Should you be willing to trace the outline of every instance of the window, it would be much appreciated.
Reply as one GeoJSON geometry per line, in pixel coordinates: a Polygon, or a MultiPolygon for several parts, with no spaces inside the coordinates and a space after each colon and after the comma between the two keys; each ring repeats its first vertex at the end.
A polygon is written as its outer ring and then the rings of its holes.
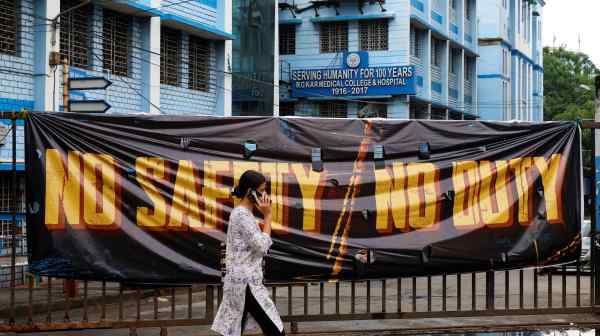
{"type": "Polygon", "coordinates": [[[373,20],[361,21],[359,31],[360,46],[360,50],[366,50],[370,51],[377,50],[388,50],[388,20],[382,19],[384,20],[373,20]]]}
{"type": "Polygon", "coordinates": [[[296,44],[296,25],[279,25],[279,51],[281,55],[290,55],[295,54],[296,44]]]}
{"type": "Polygon", "coordinates": [[[502,0],[502,5],[505,10],[507,7],[507,0],[502,0]]]}
{"type": "Polygon", "coordinates": [[[294,116],[295,114],[295,104],[292,102],[281,102],[279,106],[279,115],[282,116],[294,116]]]}
{"type": "Polygon", "coordinates": [[[188,82],[189,89],[203,91],[209,91],[210,75],[209,66],[211,55],[211,45],[208,40],[195,36],[190,35],[189,38],[188,72],[189,78],[189,84],[188,82]]]}
{"type": "MultiPolygon", "coordinates": [[[[90,4],[65,13],[60,19],[60,51],[61,57],[66,57],[72,66],[83,68],[88,68],[90,65],[89,57],[90,43],[90,19],[93,15],[93,6],[90,4]]],[[[80,0],[60,0],[61,11],[65,11],[81,4],[80,0]]]]}
{"type": "Polygon", "coordinates": [[[340,118],[347,118],[347,102],[320,102],[319,105],[319,117],[340,118]]]}
{"type": "Polygon", "coordinates": [[[334,23],[325,23],[321,24],[320,29],[320,49],[321,53],[343,52],[348,50],[348,22],[336,22],[334,23]]]}
{"type": "Polygon", "coordinates": [[[470,1],[468,0],[466,0],[464,5],[465,7],[465,16],[466,20],[471,21],[473,17],[472,9],[473,9],[470,1]]]}
{"type": "Polygon", "coordinates": [[[164,84],[176,86],[180,84],[180,74],[181,52],[181,32],[177,30],[161,27],[161,83],[164,84]]]}
{"type": "Polygon", "coordinates": [[[450,0],[450,7],[452,10],[456,10],[456,0],[450,0]]]}
{"type": "Polygon", "coordinates": [[[465,63],[465,81],[472,81],[474,77],[474,63],[471,58],[466,58],[465,63]]]}
{"type": "Polygon", "coordinates": [[[431,45],[431,56],[432,60],[431,61],[433,66],[437,66],[437,67],[441,66],[441,61],[442,45],[439,40],[433,39],[432,38],[431,45]]]}
{"type": "Polygon", "coordinates": [[[104,69],[109,71],[113,74],[123,76],[129,76],[129,58],[131,35],[131,17],[126,15],[109,10],[104,9],[103,14],[103,65],[104,69]]]}
{"type": "Polygon", "coordinates": [[[17,52],[17,34],[18,22],[17,5],[18,1],[12,0],[0,0],[0,52],[15,55],[17,52]]]}
{"type": "Polygon", "coordinates": [[[423,44],[421,39],[421,35],[419,31],[415,29],[411,29],[411,36],[410,34],[411,42],[411,56],[418,58],[420,59],[423,54],[423,44]]]}
{"type": "Polygon", "coordinates": [[[457,50],[453,48],[450,54],[450,73],[453,74],[457,74],[458,72],[460,55],[460,51],[457,50]]]}
{"type": "Polygon", "coordinates": [[[357,116],[360,118],[387,118],[387,103],[383,102],[378,103],[359,103],[357,116]]]}

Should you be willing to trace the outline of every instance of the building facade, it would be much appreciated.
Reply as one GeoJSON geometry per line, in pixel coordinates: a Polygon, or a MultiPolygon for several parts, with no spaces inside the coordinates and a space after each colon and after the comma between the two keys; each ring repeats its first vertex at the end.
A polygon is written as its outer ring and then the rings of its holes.
{"type": "MultiPolygon", "coordinates": [[[[77,91],[71,89],[68,95],[70,101],[85,100],[105,100],[111,107],[107,113],[137,113],[195,115],[231,115],[231,103],[232,15],[232,0],[121,0],[94,2],[75,0],[0,0],[0,111],[65,111],[63,100],[63,70],[61,60],[67,59],[70,78],[103,76],[113,83],[105,90],[77,91]]],[[[10,223],[12,139],[9,119],[0,122],[0,266],[10,261],[4,257],[10,250],[10,223]]],[[[24,125],[19,121],[17,132],[17,168],[19,172],[19,196],[17,238],[17,260],[20,265],[26,263],[24,180],[24,125]]],[[[0,283],[6,278],[6,270],[0,267],[0,283]]]]}
{"type": "Polygon", "coordinates": [[[543,75],[542,15],[545,2],[542,0],[485,0],[485,6],[479,6],[478,14],[480,25],[479,50],[481,55],[479,65],[479,109],[482,119],[493,120],[510,120],[543,121],[543,75]]]}
{"type": "MultiPolygon", "coordinates": [[[[477,98],[477,61],[478,53],[477,2],[473,0],[398,0],[376,1],[337,1],[279,0],[279,52],[280,60],[279,115],[337,117],[382,117],[406,119],[478,119],[477,98]],[[303,80],[310,76],[331,79],[329,69],[349,70],[351,61],[359,59],[357,77],[348,82],[326,81],[307,83],[303,80]],[[392,82],[396,67],[408,68],[406,81],[392,82]],[[405,91],[384,86],[388,83],[400,83],[405,86],[405,91]],[[382,75],[373,80],[373,73],[382,75]]],[[[342,71],[337,76],[352,76],[352,72],[342,71]]]]}

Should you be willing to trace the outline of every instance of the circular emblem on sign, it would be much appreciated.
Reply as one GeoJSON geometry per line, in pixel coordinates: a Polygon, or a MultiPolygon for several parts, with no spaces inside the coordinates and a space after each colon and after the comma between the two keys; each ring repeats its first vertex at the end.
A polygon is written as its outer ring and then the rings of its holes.
{"type": "Polygon", "coordinates": [[[353,68],[355,68],[359,66],[361,61],[360,55],[356,53],[352,53],[348,54],[346,61],[348,67],[353,68]]]}

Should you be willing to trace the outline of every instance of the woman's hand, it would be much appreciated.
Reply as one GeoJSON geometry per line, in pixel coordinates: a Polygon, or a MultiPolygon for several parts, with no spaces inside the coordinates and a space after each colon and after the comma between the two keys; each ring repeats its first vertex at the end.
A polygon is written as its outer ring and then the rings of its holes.
{"type": "Polygon", "coordinates": [[[263,193],[260,198],[258,202],[258,207],[259,211],[263,214],[264,217],[270,217],[271,215],[271,200],[269,196],[265,193],[263,193]]]}

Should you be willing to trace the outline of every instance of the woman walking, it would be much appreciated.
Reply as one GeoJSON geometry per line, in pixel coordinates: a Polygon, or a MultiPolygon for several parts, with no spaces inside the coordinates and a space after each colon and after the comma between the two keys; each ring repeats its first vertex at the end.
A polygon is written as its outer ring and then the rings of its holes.
{"type": "Polygon", "coordinates": [[[231,211],[228,225],[225,262],[226,266],[226,274],[223,280],[223,298],[211,329],[225,336],[240,336],[245,328],[257,322],[265,335],[270,336],[284,335],[283,323],[270,297],[267,289],[263,284],[262,261],[272,243],[271,236],[271,201],[265,192],[266,186],[266,178],[258,172],[249,170],[242,175],[233,193],[234,196],[241,199],[240,204],[231,211]],[[261,232],[257,220],[252,213],[256,207],[263,215],[263,227],[261,232]]]}

